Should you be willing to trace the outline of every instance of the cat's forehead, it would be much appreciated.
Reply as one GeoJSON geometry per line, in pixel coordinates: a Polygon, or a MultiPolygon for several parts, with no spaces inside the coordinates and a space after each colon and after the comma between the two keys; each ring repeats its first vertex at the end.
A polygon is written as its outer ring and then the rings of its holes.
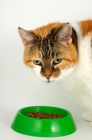
{"type": "Polygon", "coordinates": [[[32,31],[36,36],[37,38],[35,44],[34,42],[34,46],[36,43],[38,50],[39,48],[42,58],[46,59],[55,58],[56,58],[60,56],[60,52],[58,44],[55,42],[55,36],[59,29],[63,27],[61,26],[64,26],[64,24],[60,23],[52,23],[45,26],[41,26],[43,27],[37,28],[37,29],[32,31]]]}
{"type": "Polygon", "coordinates": [[[46,60],[54,58],[58,58],[61,57],[62,54],[61,51],[57,45],[58,44],[52,44],[51,39],[50,41],[45,39],[42,41],[40,41],[40,44],[39,42],[35,48],[35,44],[34,43],[33,47],[29,48],[32,49],[30,51],[32,55],[36,55],[34,56],[42,59],[45,60],[46,60]]]}

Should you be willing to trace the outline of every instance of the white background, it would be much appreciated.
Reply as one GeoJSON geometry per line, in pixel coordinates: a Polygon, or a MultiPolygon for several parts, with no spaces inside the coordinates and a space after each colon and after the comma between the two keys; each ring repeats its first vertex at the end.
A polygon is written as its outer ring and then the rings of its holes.
{"type": "Polygon", "coordinates": [[[42,25],[44,25],[50,22],[58,21],[61,22],[74,22],[86,19],[92,18],[92,0],[0,0],[0,140],[47,140],[44,138],[27,136],[17,133],[11,129],[11,124],[13,120],[15,115],[20,108],[28,106],[37,105],[48,105],[60,107],[67,109],[71,112],[76,123],[77,131],[71,135],[64,137],[50,138],[46,139],[58,140],[82,140],[80,139],[87,140],[92,140],[92,127],[90,123],[86,122],[81,119],[81,113],[85,110],[73,101],[67,96],[59,83],[46,84],[37,79],[25,66],[22,59],[23,51],[23,47],[19,36],[17,31],[17,27],[19,26],[25,29],[33,29],[42,25]]]}

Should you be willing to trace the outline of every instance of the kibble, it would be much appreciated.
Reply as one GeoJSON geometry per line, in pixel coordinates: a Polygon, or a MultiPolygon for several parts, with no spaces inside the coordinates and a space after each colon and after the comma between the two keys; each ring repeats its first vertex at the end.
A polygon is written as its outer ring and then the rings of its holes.
{"type": "Polygon", "coordinates": [[[62,115],[54,114],[56,113],[48,114],[43,112],[39,112],[35,111],[33,112],[29,112],[31,113],[26,114],[26,116],[34,118],[46,119],[50,119],[63,118],[63,116],[62,115]]]}

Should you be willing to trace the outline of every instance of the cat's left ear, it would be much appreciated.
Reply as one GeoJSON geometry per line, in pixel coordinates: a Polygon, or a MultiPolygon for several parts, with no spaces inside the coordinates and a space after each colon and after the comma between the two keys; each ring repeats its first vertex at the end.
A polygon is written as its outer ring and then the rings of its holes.
{"type": "Polygon", "coordinates": [[[63,42],[68,45],[69,44],[73,43],[72,42],[72,36],[71,38],[72,34],[72,27],[68,24],[66,25],[62,28],[60,29],[57,35],[58,42],[63,42]]]}
{"type": "Polygon", "coordinates": [[[26,47],[33,43],[33,42],[35,38],[33,34],[20,27],[18,27],[18,31],[21,38],[24,46],[26,47]]]}

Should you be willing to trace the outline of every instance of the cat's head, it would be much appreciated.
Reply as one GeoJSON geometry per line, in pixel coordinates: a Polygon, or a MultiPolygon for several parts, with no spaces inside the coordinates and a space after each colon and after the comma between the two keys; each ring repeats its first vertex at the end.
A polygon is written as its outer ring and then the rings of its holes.
{"type": "Polygon", "coordinates": [[[51,23],[46,26],[41,27],[34,30],[30,30],[28,31],[23,29],[19,27],[18,30],[24,46],[24,63],[36,72],[37,76],[43,80],[48,82],[56,80],[64,77],[70,74],[73,70],[77,62],[78,57],[77,55],[76,36],[74,32],[74,31],[70,25],[70,24],[55,23],[51,23]]]}

